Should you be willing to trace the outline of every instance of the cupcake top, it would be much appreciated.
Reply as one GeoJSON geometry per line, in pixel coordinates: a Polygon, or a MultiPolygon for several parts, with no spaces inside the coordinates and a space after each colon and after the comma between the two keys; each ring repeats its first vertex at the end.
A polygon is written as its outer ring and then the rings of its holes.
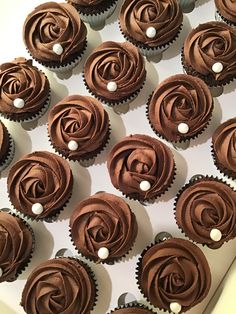
{"type": "Polygon", "coordinates": [[[165,192],[171,184],[174,178],[175,168],[174,160],[171,150],[162,142],[156,139],[146,135],[137,134],[125,137],[113,147],[108,157],[108,168],[112,184],[124,194],[131,198],[141,200],[141,201],[155,198],[165,192]]]}
{"type": "Polygon", "coordinates": [[[228,120],[220,125],[215,131],[212,137],[212,147],[216,165],[219,169],[221,171],[225,174],[234,179],[236,178],[236,149],[235,145],[236,133],[236,118],[228,120]]]}
{"type": "Polygon", "coordinates": [[[62,65],[71,61],[78,56],[78,55],[84,48],[87,32],[85,25],[81,20],[77,11],[72,5],[65,3],[47,2],[36,7],[27,17],[24,23],[23,34],[23,38],[26,46],[32,56],[38,61],[49,66],[62,65]]]}
{"type": "Polygon", "coordinates": [[[143,1],[135,0],[125,0],[121,8],[119,19],[122,32],[132,41],[137,44],[152,47],[163,46],[173,40],[179,32],[183,20],[183,16],[178,0],[147,0],[143,1]]]}
{"type": "Polygon", "coordinates": [[[100,102],[91,97],[78,95],[74,95],[66,97],[57,104],[50,110],[48,118],[48,131],[53,146],[66,157],[72,160],[79,160],[89,156],[91,157],[96,155],[100,150],[104,143],[107,141],[109,133],[109,117],[107,113],[100,102]]]}
{"type": "Polygon", "coordinates": [[[142,314],[153,314],[154,312],[148,308],[142,305],[137,304],[134,304],[130,305],[126,305],[123,307],[117,308],[111,311],[109,314],[142,314]]]}
{"type": "Polygon", "coordinates": [[[27,265],[31,257],[33,249],[33,244],[34,240],[33,236],[33,232],[26,224],[21,218],[17,217],[5,212],[0,211],[0,271],[0,283],[6,281],[11,281],[15,280],[17,276],[27,265]]]}
{"type": "Polygon", "coordinates": [[[9,134],[6,127],[5,126],[1,120],[0,121],[0,165],[3,164],[7,156],[10,144],[10,139],[9,134]]]}
{"type": "Polygon", "coordinates": [[[207,296],[211,285],[211,275],[208,263],[203,253],[197,246],[186,240],[175,238],[171,238],[162,242],[153,245],[144,251],[138,263],[137,273],[138,283],[141,290],[144,295],[154,306],[167,311],[177,313],[181,313],[187,311],[200,302],[207,296]]]}
{"type": "Polygon", "coordinates": [[[7,186],[10,200],[14,207],[22,213],[35,219],[42,219],[52,217],[62,209],[65,203],[71,194],[73,179],[71,170],[67,161],[55,154],[44,151],[39,151],[27,155],[15,163],[10,170],[7,181],[7,186]]]}
{"type": "Polygon", "coordinates": [[[125,255],[129,251],[133,244],[137,234],[137,224],[135,215],[131,211],[127,203],[119,197],[112,194],[102,192],[89,197],[78,204],[78,205],[73,212],[70,220],[71,236],[75,245],[84,256],[96,262],[112,263],[125,255]]]}
{"type": "Polygon", "coordinates": [[[141,89],[144,83],[146,77],[146,73],[144,59],[137,48],[131,44],[126,42],[122,43],[107,41],[96,48],[87,59],[84,68],[84,76],[86,85],[93,94],[100,99],[112,103],[119,103],[126,100],[141,89]]]}
{"type": "Polygon", "coordinates": [[[32,60],[28,60],[20,56],[11,62],[5,63],[0,65],[0,112],[8,118],[15,120],[25,119],[27,117],[31,117],[42,109],[48,99],[50,92],[49,82],[44,73],[32,65],[32,60]]]}
{"type": "Polygon", "coordinates": [[[94,6],[102,3],[103,2],[105,1],[103,0],[68,0],[69,3],[78,5],[83,6],[94,6]]]}
{"type": "Polygon", "coordinates": [[[34,269],[28,278],[22,293],[21,304],[26,313],[35,314],[47,313],[48,314],[53,314],[57,313],[70,314],[74,313],[79,314],[88,314],[93,308],[96,297],[96,285],[94,280],[87,265],[75,259],[67,258],[63,257],[63,258],[52,259],[42,263],[34,269]]]}
{"type": "Polygon", "coordinates": [[[170,77],[165,80],[156,88],[152,94],[148,104],[148,117],[151,125],[155,132],[156,132],[166,139],[173,142],[186,140],[195,137],[200,133],[201,133],[206,126],[212,114],[213,106],[213,100],[209,89],[203,81],[193,76],[183,74],[179,74],[170,77]]]}
{"type": "Polygon", "coordinates": [[[204,244],[213,249],[218,248],[226,241],[236,237],[236,192],[229,186],[225,183],[217,179],[210,177],[204,177],[202,178],[190,183],[183,187],[176,199],[175,212],[176,221],[178,225],[190,239],[199,243],[204,244]]]}
{"type": "Polygon", "coordinates": [[[215,3],[216,7],[219,11],[223,18],[227,19],[228,21],[234,23],[232,24],[236,24],[236,2],[233,0],[215,0],[215,3]]]}
{"type": "Polygon", "coordinates": [[[208,23],[201,24],[190,32],[188,36],[185,40],[183,52],[183,65],[188,74],[192,74],[201,78],[210,86],[214,86],[226,84],[236,76],[236,33],[236,29],[231,28],[230,26],[222,22],[206,22],[208,23]]]}

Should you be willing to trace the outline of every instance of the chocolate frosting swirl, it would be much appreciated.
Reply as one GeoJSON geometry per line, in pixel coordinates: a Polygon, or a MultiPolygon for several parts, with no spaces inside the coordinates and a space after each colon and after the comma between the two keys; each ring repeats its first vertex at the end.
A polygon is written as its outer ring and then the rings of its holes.
{"type": "Polygon", "coordinates": [[[184,187],[176,201],[176,210],[175,214],[177,223],[189,238],[199,243],[205,244],[212,249],[219,248],[226,241],[230,240],[236,236],[236,192],[231,189],[228,185],[216,179],[205,177],[184,187]],[[222,237],[220,241],[213,241],[210,237],[210,233],[212,229],[217,229],[221,231],[222,237]]]}
{"type": "Polygon", "coordinates": [[[213,151],[216,162],[217,167],[224,173],[229,176],[235,179],[236,177],[236,144],[235,146],[236,140],[236,118],[228,120],[220,125],[215,131],[212,138],[213,151]]]}
{"type": "Polygon", "coordinates": [[[0,267],[2,271],[2,276],[0,276],[0,282],[7,281],[11,281],[15,280],[17,276],[20,272],[28,263],[32,253],[33,249],[33,234],[32,232],[23,221],[23,220],[8,213],[0,211],[0,267]]]}
{"type": "Polygon", "coordinates": [[[141,200],[151,199],[159,196],[166,191],[173,181],[174,175],[174,168],[175,168],[173,156],[170,149],[165,144],[158,140],[149,136],[137,134],[135,135],[131,135],[126,137],[116,144],[111,151],[108,157],[108,168],[112,184],[130,198],[141,200]],[[148,181],[151,186],[149,190],[145,191],[140,189],[140,183],[143,181],[148,181]]]}
{"type": "Polygon", "coordinates": [[[183,19],[183,15],[179,5],[178,0],[125,0],[121,8],[119,17],[120,23],[121,28],[125,35],[131,40],[150,47],[155,47],[164,45],[168,43],[173,40],[179,31],[182,24],[183,19]],[[149,38],[146,34],[146,32],[149,27],[154,27],[156,31],[156,35],[152,38],[149,38]]]}
{"type": "Polygon", "coordinates": [[[138,49],[128,42],[120,43],[109,41],[97,47],[87,59],[84,68],[84,75],[86,83],[91,92],[97,97],[110,102],[121,102],[140,90],[144,83],[146,75],[144,60],[138,49]],[[117,83],[117,90],[113,92],[108,91],[107,86],[110,81],[117,83]]]}
{"type": "Polygon", "coordinates": [[[233,0],[215,0],[215,4],[221,15],[228,20],[233,23],[236,24],[236,2],[233,0]]]}
{"type": "Polygon", "coordinates": [[[109,118],[101,103],[92,97],[76,95],[66,97],[52,108],[48,117],[48,129],[52,144],[57,150],[70,159],[74,160],[78,160],[82,158],[94,157],[102,148],[108,139],[109,133],[109,118]],[[74,151],[68,149],[68,143],[72,140],[77,142],[80,147],[74,151]]]}
{"type": "Polygon", "coordinates": [[[98,252],[100,248],[104,247],[109,250],[109,257],[103,261],[106,263],[113,262],[119,259],[129,251],[133,244],[137,234],[137,224],[135,215],[131,211],[127,203],[119,197],[108,193],[98,193],[80,202],[72,214],[70,220],[71,236],[75,245],[84,256],[96,262],[100,262],[102,261],[98,256],[98,252]]]}
{"type": "Polygon", "coordinates": [[[70,4],[75,4],[81,6],[87,6],[85,7],[95,6],[100,4],[105,1],[103,0],[69,0],[68,2],[72,3],[70,4]]]}
{"type": "Polygon", "coordinates": [[[88,314],[92,309],[95,302],[96,294],[96,286],[94,280],[90,274],[90,269],[81,262],[76,259],[62,258],[52,259],[42,263],[37,267],[36,267],[28,278],[22,294],[22,298],[21,303],[26,313],[35,314],[47,313],[48,314],[54,314],[58,313],[65,314],[88,314]]]}
{"type": "Polygon", "coordinates": [[[210,85],[221,85],[231,80],[236,74],[236,30],[222,22],[206,22],[208,23],[201,24],[196,28],[192,30],[186,39],[184,44],[183,57],[183,64],[187,73],[199,76],[210,85]],[[220,63],[223,65],[223,69],[220,73],[216,73],[212,70],[212,66],[216,63],[220,63]]]}
{"type": "Polygon", "coordinates": [[[50,92],[49,82],[47,78],[44,73],[32,65],[32,60],[28,60],[22,57],[20,57],[10,62],[0,65],[0,112],[6,114],[10,117],[14,118],[18,118],[32,115],[38,112],[42,109],[46,102],[50,92]],[[24,100],[25,104],[23,108],[17,108],[13,105],[13,101],[17,98],[20,98],[24,100]]]}
{"type": "Polygon", "coordinates": [[[197,246],[186,240],[176,238],[172,238],[160,243],[154,245],[142,254],[142,257],[138,266],[138,282],[145,297],[156,307],[170,311],[170,303],[175,302],[179,303],[182,308],[180,313],[187,311],[205,298],[210,288],[211,282],[211,275],[209,266],[205,257],[201,250],[197,246]]]}
{"type": "Polygon", "coordinates": [[[0,165],[3,164],[7,156],[10,145],[10,140],[9,135],[7,129],[4,124],[0,120],[0,165]]]}
{"type": "Polygon", "coordinates": [[[213,100],[209,89],[203,81],[193,76],[183,74],[179,74],[170,77],[163,81],[154,91],[150,99],[148,107],[148,117],[153,129],[166,139],[172,141],[179,141],[192,138],[200,133],[208,123],[212,113],[213,107],[213,100]],[[178,126],[181,123],[186,123],[190,130],[185,134],[178,132],[178,126]]]}
{"type": "Polygon", "coordinates": [[[39,151],[27,155],[14,164],[9,173],[7,183],[9,196],[12,203],[15,208],[24,214],[31,217],[39,219],[44,218],[51,217],[57,214],[63,207],[70,196],[72,191],[73,179],[71,170],[67,161],[55,154],[44,151],[39,151]],[[43,213],[35,215],[32,211],[32,205],[39,202],[43,207],[43,213]]]}
{"type": "Polygon", "coordinates": [[[72,5],[65,3],[47,2],[36,7],[27,17],[24,24],[23,37],[26,47],[35,59],[44,63],[52,64],[53,62],[60,63],[67,63],[76,57],[84,48],[86,41],[87,30],[84,24],[81,20],[77,11],[72,5]],[[64,51],[59,55],[53,52],[53,48],[54,44],[60,44],[64,51]]]}
{"type": "Polygon", "coordinates": [[[155,313],[147,308],[143,308],[140,306],[130,306],[132,307],[127,307],[116,309],[109,314],[114,314],[142,314],[151,314],[155,313]]]}

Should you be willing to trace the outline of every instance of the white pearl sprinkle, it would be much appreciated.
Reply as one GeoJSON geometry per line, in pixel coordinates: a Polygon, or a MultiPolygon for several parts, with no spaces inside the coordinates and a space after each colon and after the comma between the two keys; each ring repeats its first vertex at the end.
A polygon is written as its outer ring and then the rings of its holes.
{"type": "Polygon", "coordinates": [[[63,47],[58,43],[57,43],[53,45],[53,52],[58,55],[61,55],[63,52],[63,47]]]}
{"type": "Polygon", "coordinates": [[[221,240],[222,236],[222,234],[220,230],[215,228],[213,228],[210,233],[210,237],[213,241],[217,242],[221,240]]]}
{"type": "Polygon", "coordinates": [[[180,123],[178,126],[178,132],[182,134],[184,134],[188,133],[189,129],[189,128],[188,124],[184,123],[180,123]]]}
{"type": "Polygon", "coordinates": [[[78,149],[78,143],[76,141],[72,140],[68,142],[68,146],[69,150],[74,151],[78,149]]]}
{"type": "Polygon", "coordinates": [[[140,184],[140,189],[143,191],[148,191],[151,187],[151,185],[149,181],[143,180],[145,181],[141,181],[140,184]]]}
{"type": "Polygon", "coordinates": [[[170,310],[174,313],[176,314],[180,312],[182,308],[180,304],[176,302],[172,302],[171,304],[170,302],[170,310]]]}
{"type": "Polygon", "coordinates": [[[223,64],[219,62],[217,62],[212,65],[212,70],[214,73],[218,73],[222,72],[223,68],[223,64]]]}
{"type": "Polygon", "coordinates": [[[107,90],[111,92],[115,92],[117,90],[117,86],[116,82],[111,82],[113,81],[109,82],[108,82],[107,86],[107,90]]]}
{"type": "Polygon", "coordinates": [[[33,204],[31,210],[32,208],[32,212],[36,215],[38,215],[42,213],[44,209],[42,205],[43,204],[38,203],[34,203],[36,204],[33,204]]]}
{"type": "Polygon", "coordinates": [[[101,247],[98,251],[98,256],[100,259],[104,259],[103,260],[108,258],[109,254],[109,250],[105,247],[101,247]]]}
{"type": "Polygon", "coordinates": [[[149,38],[154,38],[156,35],[156,29],[153,27],[148,27],[146,31],[146,36],[149,38]]]}
{"type": "Polygon", "coordinates": [[[1,267],[0,270],[0,278],[3,274],[3,271],[1,267]]]}
{"type": "Polygon", "coordinates": [[[24,100],[20,98],[16,98],[13,102],[14,107],[15,107],[19,109],[23,108],[25,105],[25,104],[24,100]]]}

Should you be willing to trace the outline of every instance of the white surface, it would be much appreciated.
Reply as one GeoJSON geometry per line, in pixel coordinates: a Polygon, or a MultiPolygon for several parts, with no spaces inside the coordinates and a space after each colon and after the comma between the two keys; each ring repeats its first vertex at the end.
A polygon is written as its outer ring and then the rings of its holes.
{"type": "MultiPolygon", "coordinates": [[[[151,92],[159,82],[172,75],[182,72],[180,52],[184,38],[188,34],[192,27],[196,27],[199,23],[214,19],[214,1],[198,0],[196,9],[191,13],[184,16],[184,26],[179,38],[168,50],[163,53],[163,60],[156,64],[152,62],[145,62],[148,75],[146,84],[138,97],[131,103],[129,112],[120,116],[114,113],[112,109],[108,108],[112,127],[111,140],[104,152],[97,158],[94,165],[87,168],[81,167],[78,163],[70,162],[75,181],[73,191],[73,196],[65,210],[61,214],[57,222],[52,224],[39,222],[30,223],[36,233],[36,248],[31,264],[18,280],[12,283],[0,283],[0,314],[23,314],[24,312],[19,305],[23,286],[28,275],[39,263],[51,257],[61,248],[68,248],[76,253],[69,239],[69,217],[76,204],[84,198],[101,190],[113,193],[120,196],[120,194],[111,184],[105,163],[107,153],[116,142],[126,135],[137,133],[143,133],[156,137],[148,123],[145,114],[145,104],[151,92]]],[[[188,149],[178,151],[168,144],[172,149],[177,165],[177,177],[174,184],[164,196],[156,203],[146,207],[135,201],[128,201],[137,218],[139,229],[137,240],[132,251],[126,259],[114,265],[106,266],[89,263],[95,273],[98,282],[99,294],[97,305],[92,314],[104,314],[116,306],[118,297],[123,293],[128,291],[135,295],[138,300],[142,301],[142,297],[136,284],[135,275],[135,266],[140,252],[153,240],[155,235],[161,231],[166,231],[177,237],[183,237],[175,222],[173,212],[174,197],[181,187],[195,174],[206,174],[222,177],[213,164],[210,145],[212,133],[220,123],[236,115],[235,96],[235,82],[225,87],[225,94],[215,99],[215,107],[212,120],[206,131],[197,139],[193,141],[188,149]]],[[[21,34],[23,22],[28,12],[32,10],[35,5],[43,2],[38,0],[10,0],[1,2],[0,31],[1,53],[1,63],[8,61],[20,56],[27,56],[23,43],[21,34]]],[[[79,93],[87,96],[86,88],[83,83],[81,72],[85,60],[94,47],[106,40],[124,41],[120,33],[117,21],[118,7],[114,14],[108,19],[106,27],[97,33],[89,28],[88,39],[88,48],[85,55],[80,63],[73,71],[73,75],[65,79],[57,77],[55,73],[45,71],[50,81],[52,89],[52,96],[51,107],[65,96],[79,93]]],[[[31,131],[26,131],[17,123],[5,121],[16,143],[16,152],[14,162],[24,155],[36,150],[43,150],[54,151],[49,144],[46,125],[47,114],[39,120],[39,125],[31,131]]],[[[192,314],[201,314],[212,296],[233,259],[236,251],[236,239],[225,244],[219,250],[212,250],[206,247],[199,246],[204,252],[210,265],[212,276],[212,285],[207,298],[200,304],[187,313],[192,314]]],[[[0,207],[11,207],[7,196],[6,185],[8,170],[4,170],[0,183],[0,207]]],[[[232,314],[235,309],[230,309],[223,314],[232,314]]]]}

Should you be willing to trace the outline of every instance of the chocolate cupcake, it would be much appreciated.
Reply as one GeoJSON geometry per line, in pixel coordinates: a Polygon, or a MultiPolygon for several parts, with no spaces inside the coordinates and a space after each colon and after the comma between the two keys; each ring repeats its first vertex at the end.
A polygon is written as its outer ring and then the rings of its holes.
{"type": "Polygon", "coordinates": [[[12,281],[16,280],[19,275],[25,268],[28,264],[31,258],[33,252],[34,246],[34,235],[33,231],[30,227],[25,221],[18,217],[12,214],[6,212],[0,211],[0,272],[0,283],[6,281],[12,281]]]}
{"type": "Polygon", "coordinates": [[[206,22],[208,23],[201,24],[190,32],[185,40],[182,57],[182,63],[185,71],[189,74],[200,77],[202,79],[210,86],[221,86],[227,84],[236,77],[236,48],[235,50],[236,42],[236,30],[224,23],[220,22],[206,22]]]}
{"type": "Polygon", "coordinates": [[[127,102],[136,97],[143,86],[146,78],[146,73],[144,59],[136,47],[126,42],[122,43],[107,41],[96,48],[87,59],[84,68],[84,74],[85,84],[87,88],[95,97],[109,105],[115,105],[127,102]]]}
{"type": "Polygon", "coordinates": [[[96,289],[96,283],[91,269],[84,263],[76,259],[63,257],[45,261],[35,268],[28,278],[22,293],[21,304],[26,313],[37,314],[45,313],[49,314],[62,313],[71,313],[81,314],[90,313],[95,305],[97,292],[96,289]]]}
{"type": "Polygon", "coordinates": [[[13,158],[15,149],[15,145],[13,140],[6,127],[2,121],[0,119],[0,172],[2,171],[9,165],[13,158]]]}
{"type": "Polygon", "coordinates": [[[11,202],[14,208],[29,218],[37,220],[49,220],[55,218],[63,208],[70,197],[72,192],[73,178],[71,170],[67,161],[55,154],[44,151],[39,151],[27,155],[15,163],[10,170],[7,181],[8,194],[11,202]]]}
{"type": "Polygon", "coordinates": [[[217,21],[219,21],[224,22],[233,27],[236,27],[236,2],[233,0],[215,0],[215,4],[216,8],[215,17],[217,21]]]}
{"type": "Polygon", "coordinates": [[[51,70],[58,72],[62,72],[73,68],[80,60],[86,47],[86,40],[87,30],[84,24],[81,20],[77,11],[72,5],[65,3],[47,2],[36,7],[27,17],[24,23],[23,34],[24,42],[29,52],[35,60],[51,70]]]}
{"type": "Polygon", "coordinates": [[[101,192],[89,197],[78,204],[78,205],[73,212],[70,221],[70,231],[72,240],[77,249],[81,253],[87,258],[97,263],[101,262],[111,264],[125,256],[132,247],[137,235],[137,228],[138,228],[135,215],[131,211],[129,205],[121,198],[112,194],[101,192]]]}
{"type": "Polygon", "coordinates": [[[151,304],[160,309],[175,313],[183,313],[202,301],[208,294],[211,284],[211,272],[207,261],[204,255],[200,249],[189,241],[183,239],[171,238],[162,242],[154,244],[143,251],[137,265],[137,273],[138,286],[143,294],[151,304]]]}
{"type": "Polygon", "coordinates": [[[5,63],[0,65],[0,112],[3,117],[11,120],[20,122],[34,120],[42,116],[48,108],[50,103],[50,87],[49,82],[44,73],[32,64],[32,60],[28,60],[20,56],[11,62],[5,63]]]}
{"type": "Polygon", "coordinates": [[[209,248],[216,249],[222,246],[224,242],[226,242],[236,237],[236,192],[228,185],[224,182],[216,178],[205,176],[190,182],[184,186],[178,194],[175,201],[175,216],[177,224],[182,231],[192,240],[196,242],[208,246],[209,248]]]}
{"type": "Polygon", "coordinates": [[[200,134],[201,134],[208,124],[212,114],[213,108],[213,100],[209,89],[205,83],[202,80],[192,76],[184,74],[177,74],[166,79],[154,90],[148,102],[147,109],[147,116],[151,126],[155,133],[160,136],[169,141],[176,142],[184,141],[195,138],[200,134]]]}
{"type": "Polygon", "coordinates": [[[66,97],[57,104],[50,110],[48,118],[48,131],[52,145],[56,150],[58,152],[70,160],[78,161],[80,160],[92,158],[99,154],[108,142],[110,133],[109,126],[109,117],[107,113],[100,102],[93,98],[88,96],[74,95],[66,97]]]}
{"type": "Polygon", "coordinates": [[[228,120],[220,125],[215,131],[212,137],[212,151],[214,162],[217,168],[224,174],[233,179],[236,179],[236,149],[235,145],[236,131],[236,118],[231,118],[233,119],[228,120]]]}
{"type": "Polygon", "coordinates": [[[115,309],[108,313],[109,314],[144,314],[152,314],[156,313],[154,312],[150,309],[147,307],[143,305],[138,303],[133,303],[135,304],[130,304],[123,306],[115,308],[115,309]]]}
{"type": "Polygon", "coordinates": [[[168,48],[176,39],[182,27],[183,17],[182,11],[178,2],[178,0],[148,0],[144,1],[134,0],[125,0],[121,8],[119,19],[121,30],[125,38],[139,48],[145,56],[151,56],[159,53],[168,48]]]}
{"type": "Polygon", "coordinates": [[[171,150],[162,142],[156,139],[146,135],[137,134],[125,137],[115,145],[109,154],[107,164],[112,184],[125,195],[130,198],[142,201],[147,201],[158,197],[168,190],[174,179],[175,173],[175,165],[173,156],[171,150]]]}

